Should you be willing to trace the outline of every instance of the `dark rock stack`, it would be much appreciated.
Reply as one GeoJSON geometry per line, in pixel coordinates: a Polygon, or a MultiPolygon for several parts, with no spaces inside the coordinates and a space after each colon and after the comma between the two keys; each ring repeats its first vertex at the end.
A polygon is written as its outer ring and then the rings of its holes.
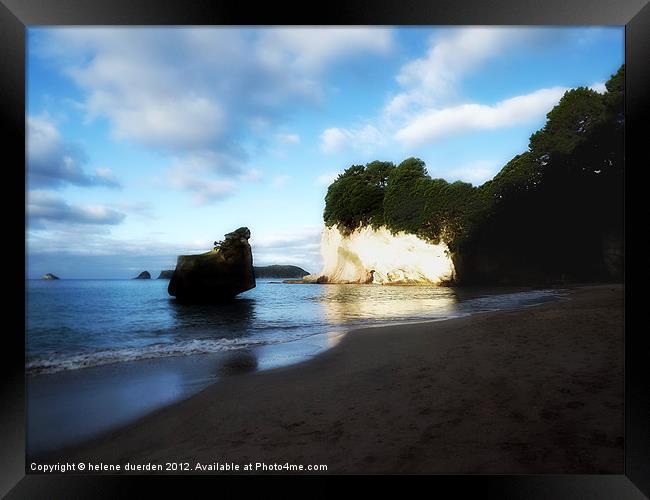
{"type": "Polygon", "coordinates": [[[249,228],[243,227],[233,232],[226,234],[224,240],[215,245],[214,250],[198,255],[183,255],[178,257],[177,264],[168,287],[168,293],[183,302],[218,302],[230,299],[238,294],[256,287],[251,248],[249,243],[250,233],[249,228]]]}

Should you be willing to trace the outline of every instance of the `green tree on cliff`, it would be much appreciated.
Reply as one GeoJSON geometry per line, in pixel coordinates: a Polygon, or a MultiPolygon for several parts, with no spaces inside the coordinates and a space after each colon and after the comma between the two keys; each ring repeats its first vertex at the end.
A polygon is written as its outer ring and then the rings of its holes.
{"type": "Polygon", "coordinates": [[[324,214],[325,223],[329,226],[337,223],[348,230],[352,230],[362,225],[381,226],[384,222],[383,212],[384,192],[390,173],[394,167],[393,163],[375,161],[366,166],[354,165],[345,170],[329,187],[325,198],[326,204],[324,214]]]}
{"type": "Polygon", "coordinates": [[[405,231],[416,234],[422,225],[423,210],[426,200],[426,192],[430,179],[423,161],[416,158],[410,158],[405,160],[392,171],[388,179],[383,205],[385,222],[389,228],[395,231],[405,231]]]}
{"type": "Polygon", "coordinates": [[[575,147],[580,142],[587,136],[589,131],[604,118],[605,104],[603,96],[597,92],[584,87],[580,87],[566,92],[559,102],[547,115],[547,121],[542,129],[531,135],[529,148],[536,160],[545,161],[547,155],[551,155],[556,153],[565,154],[570,153],[575,147]]]}

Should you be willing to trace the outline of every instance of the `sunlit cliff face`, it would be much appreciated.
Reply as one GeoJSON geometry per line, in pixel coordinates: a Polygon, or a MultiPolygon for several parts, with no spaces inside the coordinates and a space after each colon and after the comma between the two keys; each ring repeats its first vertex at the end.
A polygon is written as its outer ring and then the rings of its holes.
{"type": "Polygon", "coordinates": [[[399,284],[416,283],[437,284],[454,279],[454,267],[446,244],[442,243],[435,245],[427,242],[414,235],[401,232],[394,235],[386,228],[373,229],[369,227],[360,228],[345,237],[336,226],[324,229],[321,241],[321,253],[325,264],[321,274],[308,276],[306,280],[316,280],[320,275],[322,281],[333,283],[354,283],[399,284]]]}

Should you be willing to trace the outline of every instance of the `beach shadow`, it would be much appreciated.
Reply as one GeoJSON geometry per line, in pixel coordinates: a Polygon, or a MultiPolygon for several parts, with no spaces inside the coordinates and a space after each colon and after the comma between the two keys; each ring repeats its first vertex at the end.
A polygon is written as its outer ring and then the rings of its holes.
{"type": "Polygon", "coordinates": [[[258,361],[257,357],[253,351],[247,349],[243,349],[234,352],[226,356],[222,363],[219,364],[218,369],[218,373],[221,375],[237,375],[256,371],[258,366],[258,361]]]}

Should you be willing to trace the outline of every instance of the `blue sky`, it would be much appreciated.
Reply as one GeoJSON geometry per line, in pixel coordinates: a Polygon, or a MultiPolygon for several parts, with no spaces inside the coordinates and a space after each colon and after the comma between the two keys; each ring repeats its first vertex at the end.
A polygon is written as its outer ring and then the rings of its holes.
{"type": "Polygon", "coordinates": [[[567,89],[583,85],[599,90],[624,61],[624,31],[622,27],[530,28],[519,27],[297,28],[57,28],[28,29],[27,110],[27,212],[28,278],[36,278],[50,271],[64,278],[129,278],[146,269],[156,276],[160,269],[174,268],[177,254],[207,251],[213,241],[241,225],[250,227],[255,264],[294,264],[316,273],[320,267],[319,244],[326,187],[346,167],[378,159],[397,163],[412,155],[424,160],[431,176],[480,184],[494,175],[511,157],[527,149],[529,135],[543,125],[545,116],[567,89]]]}

